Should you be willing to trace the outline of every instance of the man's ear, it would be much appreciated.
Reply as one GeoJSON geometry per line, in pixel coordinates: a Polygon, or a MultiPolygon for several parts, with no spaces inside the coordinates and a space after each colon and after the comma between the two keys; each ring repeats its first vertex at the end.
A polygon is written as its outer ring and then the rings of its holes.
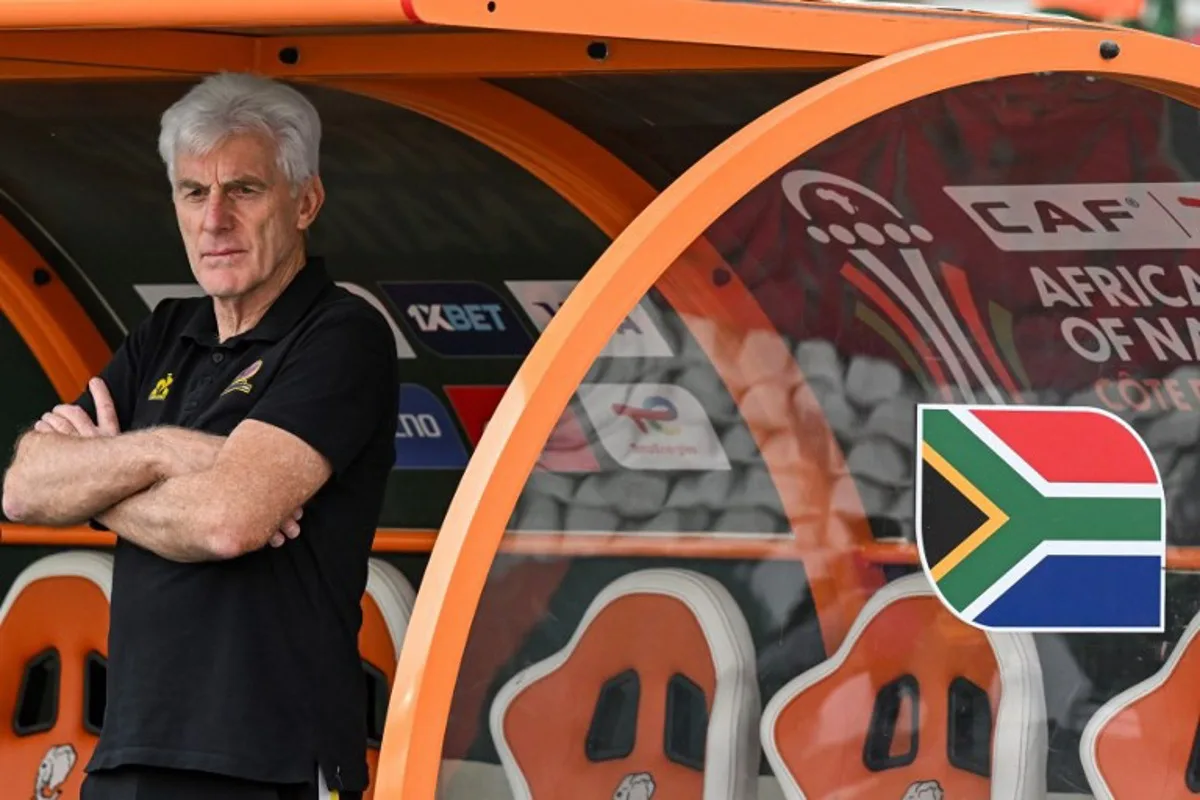
{"type": "Polygon", "coordinates": [[[325,195],[323,184],[319,176],[315,176],[306,181],[300,192],[298,200],[299,204],[299,210],[298,229],[306,232],[315,220],[324,203],[325,195]]]}

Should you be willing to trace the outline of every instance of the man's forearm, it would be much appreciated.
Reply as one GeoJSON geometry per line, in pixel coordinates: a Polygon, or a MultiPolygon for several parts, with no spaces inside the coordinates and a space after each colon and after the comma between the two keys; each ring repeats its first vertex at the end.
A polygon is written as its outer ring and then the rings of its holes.
{"type": "MultiPolygon", "coordinates": [[[[170,477],[98,514],[97,519],[120,537],[170,560],[187,562],[231,559],[266,546],[273,535],[281,531],[281,525],[292,528],[291,517],[280,519],[253,500],[254,492],[248,491],[244,481],[218,469],[208,469],[170,477]]],[[[289,536],[299,532],[294,527],[289,536]]]]}
{"type": "Polygon", "coordinates": [[[215,560],[226,557],[216,546],[214,533],[222,523],[214,498],[201,490],[205,477],[201,474],[186,475],[166,480],[121,501],[96,515],[99,521],[122,538],[172,561],[189,562],[215,560]]]}
{"type": "Polygon", "coordinates": [[[9,519],[30,524],[57,525],[78,524],[127,497],[145,489],[162,477],[164,454],[162,446],[151,431],[140,431],[116,436],[87,438],[49,433],[30,432],[20,439],[12,465],[3,478],[3,508],[9,519]]]}

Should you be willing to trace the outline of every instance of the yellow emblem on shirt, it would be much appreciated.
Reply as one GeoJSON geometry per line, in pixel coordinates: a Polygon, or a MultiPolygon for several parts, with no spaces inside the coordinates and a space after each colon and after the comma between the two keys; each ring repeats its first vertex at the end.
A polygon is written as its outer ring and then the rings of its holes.
{"type": "Polygon", "coordinates": [[[161,401],[166,399],[169,393],[170,387],[173,382],[173,373],[168,373],[165,377],[161,378],[156,382],[155,386],[149,395],[148,399],[152,401],[161,401]]]}

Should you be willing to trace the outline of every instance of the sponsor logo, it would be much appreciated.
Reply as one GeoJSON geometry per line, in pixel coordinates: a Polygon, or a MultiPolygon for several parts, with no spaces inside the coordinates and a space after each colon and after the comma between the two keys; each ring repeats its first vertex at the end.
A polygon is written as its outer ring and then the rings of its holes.
{"type": "Polygon", "coordinates": [[[395,469],[462,469],[469,459],[466,448],[446,408],[430,390],[417,384],[403,383],[400,390],[398,422],[395,438],[395,469]]]}
{"type": "Polygon", "coordinates": [[[148,400],[153,401],[164,401],[168,397],[171,386],[173,382],[173,373],[169,373],[164,377],[159,379],[148,396],[148,400]]]}
{"type": "MultiPolygon", "coordinates": [[[[1031,391],[1031,379],[1018,346],[1014,311],[993,299],[977,300],[965,267],[925,257],[934,236],[921,225],[910,225],[892,203],[864,186],[831,173],[797,170],[784,175],[780,188],[790,203],[808,221],[807,234],[820,244],[846,248],[847,258],[840,275],[858,292],[854,316],[879,334],[929,394],[939,390],[944,401],[1023,403],[1031,391]]],[[[1029,284],[1062,342],[1080,359],[1093,365],[1200,361],[1200,318],[1182,315],[1186,309],[1200,307],[1200,269],[1165,258],[1159,263],[1130,256],[1130,263],[1056,264],[1047,256],[1026,267],[1029,284]]],[[[1000,249],[1011,251],[1099,250],[1104,251],[1194,248],[1200,240],[1200,183],[943,187],[1000,249]]],[[[1182,381],[1100,377],[1092,388],[1100,401],[1110,409],[1143,411],[1154,407],[1193,410],[1182,381]]]]}
{"type": "Polygon", "coordinates": [[[77,760],[77,752],[70,743],[51,746],[40,762],[34,783],[34,790],[31,800],[56,800],[62,796],[64,786],[77,760]]]}
{"type": "Polygon", "coordinates": [[[585,384],[579,388],[578,395],[604,447],[619,464],[630,469],[659,470],[730,470],[730,463],[709,417],[696,397],[682,387],[659,384],[585,384]]]}
{"type": "Polygon", "coordinates": [[[404,324],[421,343],[439,355],[453,357],[524,356],[532,344],[532,338],[520,323],[513,309],[487,285],[474,282],[382,282],[379,286],[399,311],[404,324]]]}
{"type": "MultiPolygon", "coordinates": [[[[133,288],[151,311],[164,299],[171,298],[205,297],[203,289],[197,283],[177,283],[175,284],[135,284],[133,288]]],[[[380,300],[361,285],[349,282],[337,281],[337,285],[365,300],[383,316],[392,332],[399,360],[412,359],[416,357],[414,350],[380,300]]]]}
{"type": "Polygon", "coordinates": [[[980,322],[982,318],[971,297],[969,279],[963,268],[942,262],[931,266],[921,248],[933,242],[933,234],[922,225],[909,223],[892,203],[869,188],[839,176],[818,171],[796,170],[783,175],[780,188],[791,205],[809,222],[807,233],[816,243],[846,247],[849,256],[840,274],[859,293],[854,315],[894,347],[898,357],[930,394],[939,390],[946,402],[987,400],[999,404],[1023,400],[1022,389],[1028,387],[1025,371],[1011,340],[1011,313],[995,304],[992,318],[1000,321],[996,343],[980,322]]]}
{"type": "MultiPolygon", "coordinates": [[[[641,301],[620,325],[601,353],[601,357],[669,357],[673,355],[672,349],[653,320],[647,302],[641,301]]],[[[539,332],[543,331],[578,282],[573,280],[535,281],[505,281],[506,286],[518,301],[539,332]]]]}
{"type": "Polygon", "coordinates": [[[263,364],[262,359],[258,359],[239,373],[221,393],[221,397],[231,392],[240,392],[248,395],[252,391],[253,386],[250,380],[253,377],[260,371],[263,364]]]}
{"type": "Polygon", "coordinates": [[[1164,489],[1151,453],[1134,429],[1108,411],[1083,407],[917,405],[916,535],[923,567],[945,605],[963,621],[981,628],[1041,632],[1162,632],[1164,626],[1166,527],[1164,489]]]}
{"type": "Polygon", "coordinates": [[[997,186],[944,186],[944,191],[1002,251],[1051,251],[1200,249],[1200,183],[1107,184],[1023,185],[997,186]]]}
{"type": "MultiPolygon", "coordinates": [[[[555,472],[594,472],[600,470],[600,466],[580,422],[571,409],[567,406],[552,432],[538,460],[536,469],[555,472]]],[[[472,444],[477,446],[506,389],[504,386],[445,386],[445,391],[472,444]]]]}

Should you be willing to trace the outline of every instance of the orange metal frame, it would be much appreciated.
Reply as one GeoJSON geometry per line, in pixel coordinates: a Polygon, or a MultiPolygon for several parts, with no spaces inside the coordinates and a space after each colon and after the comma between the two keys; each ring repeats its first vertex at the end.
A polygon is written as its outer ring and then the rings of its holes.
{"type": "Polygon", "coordinates": [[[331,4],[320,0],[176,0],[166,3],[155,0],[36,0],[0,4],[0,79],[74,79],[175,77],[219,70],[251,70],[278,77],[487,76],[676,70],[788,69],[844,67],[918,46],[975,34],[1040,27],[1101,28],[1094,23],[889,6],[861,6],[827,2],[697,0],[607,0],[603,3],[563,3],[547,0],[355,0],[331,4]]]}
{"type": "Polygon", "coordinates": [[[137,47],[130,47],[129,31],[0,31],[0,79],[119,78],[166,78],[204,74],[220,69],[257,72],[287,79],[355,77],[493,77],[605,72],[648,72],[668,70],[761,70],[835,68],[861,63],[868,58],[860,54],[802,52],[684,43],[653,43],[629,39],[599,41],[591,37],[528,33],[424,33],[419,36],[401,34],[311,35],[255,37],[218,32],[148,30],[137,33],[137,47]]]}
{"type": "Polygon", "coordinates": [[[72,401],[83,390],[89,379],[100,371],[111,356],[107,343],[61,279],[45,262],[31,244],[4,218],[0,216],[0,313],[8,319],[30,348],[60,398],[72,401]]]}
{"type": "MultiPolygon", "coordinates": [[[[421,28],[500,30],[778,50],[784,52],[826,53],[874,57],[957,37],[1007,30],[1023,30],[1042,23],[1023,17],[910,7],[846,5],[834,2],[782,0],[608,0],[592,3],[560,3],[553,0],[353,0],[333,4],[319,0],[173,0],[31,0],[27,2],[0,4],[0,30],[47,32],[73,29],[148,29],[179,28],[249,32],[270,38],[266,52],[276,52],[281,43],[294,44],[314,26],[421,28]],[[296,35],[278,36],[283,27],[296,30],[296,35]]],[[[1045,21],[1046,26],[1095,28],[1094,24],[1064,19],[1045,21]]],[[[62,58],[63,63],[80,63],[79,52],[75,58],[62,58]]],[[[431,74],[447,67],[433,65],[431,74]]]]}
{"type": "Polygon", "coordinates": [[[445,728],[463,651],[486,577],[507,521],[551,428],[608,337],[639,299],[679,259],[706,258],[692,246],[711,222],[760,182],[802,153],[855,124],[910,100],[971,82],[1041,71],[1091,72],[1131,78],[1171,96],[1190,96],[1189,80],[1200,71],[1200,53],[1192,45],[1137,33],[1060,29],[986,34],[924,46],[852,69],[788,101],[747,126],[689,169],[625,229],[582,281],[544,331],[497,408],[456,493],[427,567],[399,664],[380,761],[376,798],[434,798],[445,728]],[[1105,37],[1121,44],[1120,57],[1105,60],[1098,52],[1105,37]]]}

